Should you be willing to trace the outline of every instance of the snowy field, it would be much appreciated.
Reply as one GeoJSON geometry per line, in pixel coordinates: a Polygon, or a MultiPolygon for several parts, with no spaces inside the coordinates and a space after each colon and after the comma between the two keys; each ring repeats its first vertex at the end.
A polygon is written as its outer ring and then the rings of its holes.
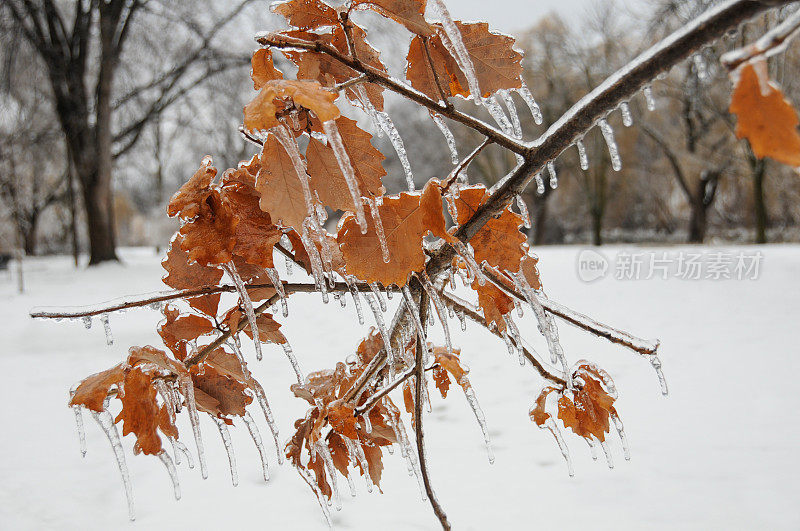
{"type": "MultiPolygon", "coordinates": [[[[800,453],[798,449],[800,398],[800,355],[795,327],[800,323],[800,246],[766,246],[758,280],[616,280],[613,275],[587,284],[577,278],[575,247],[540,249],[540,269],[549,296],[563,304],[647,339],[658,338],[671,396],[663,399],[651,365],[633,353],[563,324],[560,333],[569,359],[589,358],[609,370],[621,394],[616,406],[626,427],[633,460],[624,461],[618,439],[611,439],[616,468],[609,471],[602,458],[594,462],[584,441],[567,434],[576,474],[572,479],[549,432],[539,430],[526,415],[542,384],[535,372],[507,354],[504,344],[472,323],[464,334],[456,321],[450,324],[489,424],[497,461],[489,465],[480,431],[462,394],[453,388],[446,401],[434,396],[432,413],[424,419],[433,486],[455,529],[709,529],[800,529],[800,453]]],[[[159,344],[155,328],[161,314],[145,309],[110,316],[115,343],[107,348],[99,322],[88,332],[80,322],[41,322],[26,317],[32,306],[90,304],[123,295],[162,289],[160,258],[147,248],[123,251],[124,264],[74,270],[67,258],[32,259],[26,262],[27,294],[20,296],[7,272],[0,273],[0,311],[5,341],[0,357],[2,416],[0,439],[0,529],[213,528],[325,529],[315,498],[290,466],[277,467],[270,439],[271,481],[264,485],[255,448],[242,427],[233,430],[241,484],[232,488],[223,446],[210,419],[203,419],[210,478],[203,482],[198,471],[179,466],[183,498],[176,503],[166,472],[156,459],[131,455],[132,435],[124,438],[136,504],[137,521],[129,525],[120,478],[106,438],[86,416],[88,455],[81,460],[72,412],[66,406],[68,390],[76,380],[120,362],[130,345],[159,344]]],[[[350,499],[343,479],[344,509],[333,514],[336,529],[437,529],[437,523],[427,502],[422,504],[415,479],[408,477],[400,453],[384,457],[383,495],[357,481],[358,496],[350,499]]],[[[330,367],[353,351],[371,321],[359,327],[351,301],[344,310],[334,302],[325,307],[317,295],[294,295],[284,329],[305,372],[330,367]]],[[[293,421],[305,412],[305,402],[290,395],[291,369],[279,347],[267,346],[264,361],[250,366],[267,391],[284,439],[290,437],[293,421]]],[[[529,311],[522,322],[524,337],[537,340],[529,311]]],[[[193,448],[187,424],[179,424],[183,438],[193,448]]],[[[602,248],[611,259],[624,249],[602,248]]]]}

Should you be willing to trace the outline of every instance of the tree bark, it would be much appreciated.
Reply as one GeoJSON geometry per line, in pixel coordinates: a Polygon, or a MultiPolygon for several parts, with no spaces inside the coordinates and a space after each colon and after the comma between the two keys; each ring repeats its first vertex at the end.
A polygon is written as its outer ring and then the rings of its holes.
{"type": "Polygon", "coordinates": [[[765,168],[765,161],[756,159],[752,166],[753,172],[753,191],[755,231],[755,243],[759,244],[763,244],[767,242],[766,232],[768,224],[768,218],[764,190],[765,168]]]}
{"type": "Polygon", "coordinates": [[[691,206],[691,211],[688,235],[688,243],[703,243],[705,238],[707,222],[707,207],[702,200],[702,197],[696,195],[692,197],[691,206]]]}
{"type": "Polygon", "coordinates": [[[593,245],[597,246],[601,246],[603,244],[602,233],[603,213],[602,209],[596,208],[591,208],[592,228],[592,241],[593,245]]]}

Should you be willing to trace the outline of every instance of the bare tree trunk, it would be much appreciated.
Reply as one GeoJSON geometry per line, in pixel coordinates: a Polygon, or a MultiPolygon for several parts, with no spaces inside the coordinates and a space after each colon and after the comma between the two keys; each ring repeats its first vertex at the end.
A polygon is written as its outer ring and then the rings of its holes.
{"type": "Polygon", "coordinates": [[[72,162],[68,155],[67,160],[67,194],[68,206],[70,213],[70,228],[73,260],[76,268],[79,266],[79,247],[76,210],[77,210],[76,200],[77,200],[74,189],[74,175],[72,162]]]}
{"type": "Polygon", "coordinates": [[[688,243],[703,243],[706,234],[707,216],[707,206],[703,203],[702,198],[695,196],[690,203],[691,207],[691,211],[688,235],[688,243]]]}
{"type": "Polygon", "coordinates": [[[37,239],[38,215],[34,214],[29,218],[27,227],[21,235],[25,256],[35,256],[37,249],[37,239]]]}
{"type": "Polygon", "coordinates": [[[755,231],[755,242],[759,244],[763,244],[767,242],[766,229],[767,231],[768,221],[764,190],[765,168],[765,161],[757,159],[752,165],[753,173],[753,191],[755,231]]]}
{"type": "Polygon", "coordinates": [[[591,208],[592,228],[592,241],[593,245],[597,246],[601,246],[603,243],[602,235],[603,213],[603,208],[591,208]]]}

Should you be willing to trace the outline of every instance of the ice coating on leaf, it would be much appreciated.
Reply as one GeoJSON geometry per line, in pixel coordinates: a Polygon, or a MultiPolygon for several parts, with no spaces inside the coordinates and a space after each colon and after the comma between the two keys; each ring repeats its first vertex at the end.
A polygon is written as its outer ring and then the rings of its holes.
{"type": "Polygon", "coordinates": [[[492,97],[482,99],[482,102],[492,117],[506,135],[515,136],[515,132],[511,122],[505,114],[497,100],[493,95],[492,97]]]}
{"type": "Polygon", "coordinates": [[[537,173],[535,176],[535,180],[537,187],[537,194],[542,195],[545,193],[545,185],[541,173],[537,173]]]}
{"type": "Polygon", "coordinates": [[[643,93],[645,98],[647,110],[651,112],[655,110],[656,106],[655,100],[653,94],[651,85],[646,85],[643,89],[643,93]]]}
{"type": "Polygon", "coordinates": [[[379,212],[377,203],[375,199],[370,198],[367,201],[373,221],[380,246],[384,263],[388,263],[391,258],[381,217],[379,212]]]}
{"type": "Polygon", "coordinates": [[[403,168],[409,192],[413,192],[415,189],[412,170],[402,138],[397,130],[387,112],[377,112],[377,116],[379,127],[385,132],[397,154],[403,168]]]}
{"type": "Polygon", "coordinates": [[[574,477],[574,471],[568,447],[565,442],[557,425],[552,418],[548,418],[544,424],[540,427],[544,429],[548,429],[553,435],[562,454],[566,462],[568,469],[568,473],[570,477],[574,477]]]}
{"type": "Polygon", "coordinates": [[[615,140],[613,130],[605,119],[601,119],[598,123],[608,148],[609,153],[614,171],[620,171],[622,167],[621,159],[619,153],[618,147],[615,140]]]}
{"type": "Polygon", "coordinates": [[[200,465],[201,475],[205,480],[208,476],[208,474],[199,422],[199,418],[194,395],[194,387],[190,377],[186,376],[179,379],[179,383],[181,391],[184,395],[192,428],[198,455],[198,460],[200,465]]]}
{"type": "Polygon", "coordinates": [[[347,184],[349,190],[355,207],[355,213],[358,224],[361,228],[362,233],[366,233],[367,229],[367,223],[361,199],[361,194],[356,176],[350,158],[345,149],[343,141],[335,122],[331,120],[323,122],[322,126],[340,168],[347,184]]]}
{"type": "Polygon", "coordinates": [[[579,157],[579,161],[581,169],[585,171],[589,169],[589,162],[587,152],[584,144],[582,139],[576,141],[576,146],[578,151],[579,157]]]}
{"type": "Polygon", "coordinates": [[[263,357],[259,332],[255,313],[252,302],[242,279],[238,273],[234,262],[229,262],[225,268],[234,283],[240,298],[241,303],[244,308],[245,312],[253,339],[257,360],[261,361],[263,357]]]}
{"type": "Polygon", "coordinates": [[[487,452],[489,463],[494,463],[495,458],[492,447],[488,428],[483,410],[481,408],[473,388],[466,376],[462,376],[460,383],[466,397],[468,403],[474,414],[482,432],[487,452]]]}
{"type": "Polygon", "coordinates": [[[523,219],[523,225],[526,229],[530,229],[532,225],[531,224],[530,215],[526,204],[522,196],[518,194],[516,197],[516,203],[519,210],[520,214],[523,219]]]}
{"type": "Polygon", "coordinates": [[[466,78],[471,95],[475,98],[476,104],[480,102],[482,92],[481,92],[473,63],[462,37],[461,32],[455,22],[452,18],[443,0],[431,0],[428,5],[440,19],[444,35],[441,35],[443,43],[448,49],[466,78]]]}
{"type": "Polygon", "coordinates": [[[278,271],[274,268],[266,268],[266,270],[268,277],[275,288],[278,295],[279,295],[282,309],[282,314],[284,317],[288,317],[288,309],[287,298],[282,281],[281,282],[280,277],[278,271]]]}
{"type": "Polygon", "coordinates": [[[356,444],[350,438],[344,438],[345,442],[352,460],[353,458],[364,472],[363,474],[369,494],[373,491],[373,484],[371,476],[368,472],[369,468],[363,449],[360,444],[356,444]]]}
{"type": "Polygon", "coordinates": [[[358,83],[353,87],[356,93],[364,111],[367,113],[379,138],[383,136],[383,129],[378,118],[377,111],[370,100],[362,83],[358,83]]]}
{"type": "Polygon", "coordinates": [[[430,116],[445,138],[451,157],[451,161],[454,165],[458,164],[460,160],[458,154],[456,141],[454,135],[445,122],[442,116],[434,112],[430,112],[430,116]]]}
{"type": "Polygon", "coordinates": [[[92,416],[105,434],[111,445],[123,483],[127,502],[129,518],[131,521],[135,520],[134,504],[131,483],[122,445],[112,416],[106,409],[99,413],[92,410],[89,410],[92,416]]]}
{"type": "Polygon", "coordinates": [[[342,510],[342,505],[341,498],[339,493],[336,468],[333,463],[333,460],[327,445],[317,442],[316,447],[317,455],[321,456],[327,470],[333,492],[333,497],[335,501],[337,511],[342,510]]]}
{"type": "Polygon", "coordinates": [[[262,474],[265,482],[269,480],[268,459],[267,461],[266,451],[260,433],[256,424],[249,412],[245,412],[245,414],[242,418],[246,425],[259,454],[262,467],[262,474]]]}
{"type": "Polygon", "coordinates": [[[619,106],[622,118],[623,125],[626,127],[631,127],[633,124],[633,119],[629,105],[627,102],[622,102],[619,106]]]}
{"type": "Polygon", "coordinates": [[[313,198],[310,186],[310,182],[305,161],[300,153],[298,144],[294,136],[283,126],[273,127],[272,131],[290,158],[293,166],[300,182],[307,210],[309,216],[316,217],[316,205],[313,198]]]}
{"type": "Polygon", "coordinates": [[[333,525],[327,503],[314,477],[303,467],[295,467],[301,477],[310,487],[315,494],[316,497],[321,509],[326,522],[329,528],[332,529],[333,525]]]}
{"type": "Polygon", "coordinates": [[[100,316],[100,317],[104,330],[105,335],[106,343],[110,346],[114,344],[114,340],[109,320],[109,315],[105,313],[100,316]]]}
{"type": "Polygon", "coordinates": [[[540,108],[538,104],[535,100],[530,90],[522,78],[520,78],[521,85],[519,89],[516,89],[529,108],[536,125],[541,125],[543,122],[543,116],[540,108]]]}
{"type": "Polygon", "coordinates": [[[452,244],[466,265],[471,277],[477,279],[479,285],[482,286],[486,284],[486,278],[482,271],[480,266],[475,259],[473,254],[465,244],[459,240],[455,240],[452,244]]]}
{"type": "Polygon", "coordinates": [[[173,487],[174,496],[176,500],[180,500],[181,494],[180,486],[176,468],[172,458],[163,450],[156,455],[164,465],[170,477],[173,487]]]}
{"type": "Polygon", "coordinates": [[[317,248],[311,239],[308,228],[308,219],[303,224],[300,234],[301,240],[305,249],[308,254],[316,289],[322,294],[323,303],[328,303],[328,297],[326,283],[323,272],[323,265],[317,248]]]}
{"type": "Polygon", "coordinates": [[[555,165],[553,161],[548,161],[546,165],[549,175],[549,182],[551,189],[556,189],[558,185],[558,179],[556,170],[555,165]]]}
{"type": "Polygon", "coordinates": [[[235,456],[232,442],[227,425],[223,419],[214,416],[213,419],[217,426],[227,453],[232,483],[234,487],[238,485],[238,475],[235,456]]]}

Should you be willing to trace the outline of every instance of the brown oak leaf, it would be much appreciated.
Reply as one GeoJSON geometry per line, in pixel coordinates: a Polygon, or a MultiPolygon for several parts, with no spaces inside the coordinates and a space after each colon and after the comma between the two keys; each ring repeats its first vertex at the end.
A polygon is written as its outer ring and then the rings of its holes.
{"type": "Polygon", "coordinates": [[[739,78],[733,93],[729,111],[737,116],[736,134],[738,138],[746,138],[758,158],[769,157],[792,167],[800,167],[800,135],[798,131],[799,120],[795,109],[776,85],[770,81],[760,82],[758,73],[753,65],[748,63],[740,69],[739,78]]]}
{"type": "Polygon", "coordinates": [[[303,30],[314,29],[327,26],[335,26],[339,24],[337,13],[334,9],[320,0],[289,0],[272,5],[272,10],[286,18],[291,26],[303,30]]]}
{"type": "Polygon", "coordinates": [[[170,217],[180,214],[180,217],[184,219],[191,219],[198,215],[204,207],[204,203],[211,192],[210,185],[217,173],[217,169],[212,166],[211,160],[207,158],[191,178],[179,188],[179,189],[171,198],[167,208],[167,212],[170,217]]]}
{"type": "Polygon", "coordinates": [[[151,377],[138,368],[134,368],[125,374],[124,383],[124,394],[119,395],[123,407],[114,422],[123,421],[122,435],[134,433],[137,439],[134,449],[135,453],[142,452],[147,455],[155,455],[161,452],[162,448],[161,440],[157,432],[159,421],[159,408],[156,398],[156,390],[152,382],[151,377]]]}
{"type": "MultiPolygon", "coordinates": [[[[169,273],[161,280],[167,285],[175,289],[189,289],[216,286],[222,278],[223,273],[221,269],[200,264],[196,262],[190,262],[188,253],[180,248],[182,239],[181,235],[177,235],[171,243],[165,259],[161,263],[162,267],[169,273]]],[[[188,299],[189,305],[208,315],[215,316],[217,312],[220,297],[219,293],[188,299]]]]}
{"type": "Polygon", "coordinates": [[[261,155],[261,169],[258,174],[256,187],[260,195],[260,208],[269,214],[273,220],[287,227],[301,228],[303,221],[309,214],[301,184],[289,155],[274,135],[270,134],[264,143],[261,155]]]}
{"type": "Polygon", "coordinates": [[[74,406],[79,405],[96,412],[102,412],[104,409],[104,403],[109,391],[115,387],[120,388],[125,377],[124,364],[120,364],[106,370],[92,375],[86,378],[79,384],[69,402],[69,406],[74,406]]]}
{"type": "Polygon", "coordinates": [[[383,15],[390,18],[406,27],[411,32],[420,35],[427,36],[432,34],[432,30],[430,24],[425,20],[424,15],[427,0],[353,0],[353,7],[365,7],[370,8],[383,15]]]}
{"type": "Polygon", "coordinates": [[[274,79],[265,82],[259,93],[244,109],[244,128],[249,131],[259,131],[268,130],[280,124],[276,114],[279,109],[275,101],[282,102],[286,98],[291,99],[297,107],[301,107],[314,112],[320,121],[324,122],[335,119],[341,114],[334,102],[338,95],[334,92],[325,89],[319,82],[307,79],[293,80],[274,79]]]}
{"type": "Polygon", "coordinates": [[[277,79],[283,79],[283,74],[275,68],[271,51],[263,48],[255,51],[251,59],[251,76],[255,90],[259,90],[269,81],[277,79]]]}

